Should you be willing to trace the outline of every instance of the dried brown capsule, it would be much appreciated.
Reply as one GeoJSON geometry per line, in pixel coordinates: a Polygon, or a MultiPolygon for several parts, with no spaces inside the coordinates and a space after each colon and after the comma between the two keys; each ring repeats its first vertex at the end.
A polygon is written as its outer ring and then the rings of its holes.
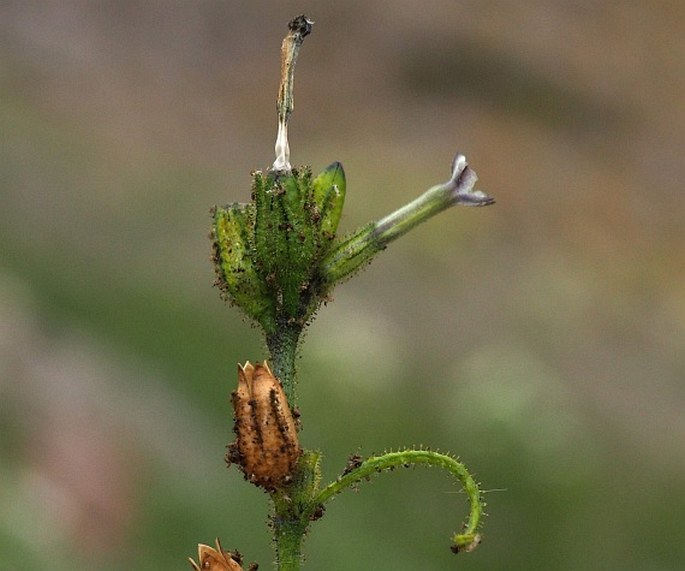
{"type": "Polygon", "coordinates": [[[239,464],[247,480],[270,491],[281,488],[289,482],[301,453],[295,423],[280,381],[273,374],[266,363],[253,365],[248,362],[243,366],[238,367],[238,388],[231,394],[235,417],[234,429],[237,440],[228,447],[227,462],[239,464]]]}
{"type": "Polygon", "coordinates": [[[194,571],[201,571],[205,570],[212,571],[244,571],[239,562],[241,559],[239,554],[233,554],[223,549],[218,538],[216,540],[216,549],[203,544],[198,544],[198,558],[199,564],[195,562],[191,557],[189,561],[194,571]]]}

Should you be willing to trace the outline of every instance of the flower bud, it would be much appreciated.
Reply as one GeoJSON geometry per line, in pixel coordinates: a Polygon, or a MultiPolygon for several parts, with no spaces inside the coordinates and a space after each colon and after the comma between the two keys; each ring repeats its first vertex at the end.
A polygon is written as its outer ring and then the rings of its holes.
{"type": "Polygon", "coordinates": [[[343,167],[339,162],[334,162],[325,169],[312,181],[313,197],[315,203],[319,210],[320,216],[319,224],[322,237],[329,240],[334,240],[342,213],[346,189],[346,182],[343,167]]]}
{"type": "Polygon", "coordinates": [[[198,544],[198,558],[199,564],[189,558],[189,561],[194,571],[201,571],[205,570],[214,571],[244,571],[240,564],[242,559],[239,553],[233,553],[223,550],[218,538],[216,540],[216,549],[203,544],[198,544]]]}
{"type": "Polygon", "coordinates": [[[235,417],[234,431],[237,439],[229,447],[227,458],[229,464],[234,463],[240,466],[247,480],[270,491],[281,488],[289,482],[301,453],[295,423],[280,381],[273,374],[266,363],[253,365],[248,362],[238,368],[238,388],[231,394],[235,417]]]}

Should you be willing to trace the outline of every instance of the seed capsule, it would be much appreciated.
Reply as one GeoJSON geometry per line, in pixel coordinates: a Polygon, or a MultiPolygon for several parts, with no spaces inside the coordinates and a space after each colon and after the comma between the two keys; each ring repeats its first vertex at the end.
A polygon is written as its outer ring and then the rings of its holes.
{"type": "Polygon", "coordinates": [[[253,365],[248,362],[238,368],[238,388],[231,394],[235,417],[234,431],[237,439],[229,446],[227,460],[229,464],[234,463],[239,465],[247,480],[270,491],[274,491],[283,487],[290,481],[301,453],[295,423],[280,382],[273,374],[266,363],[253,365]]]}
{"type": "Polygon", "coordinates": [[[216,542],[216,549],[203,544],[198,544],[198,558],[199,564],[195,562],[192,558],[188,559],[194,571],[201,571],[205,570],[212,571],[244,571],[240,564],[241,560],[240,554],[236,552],[235,554],[224,550],[221,546],[219,539],[217,537],[216,542]]]}

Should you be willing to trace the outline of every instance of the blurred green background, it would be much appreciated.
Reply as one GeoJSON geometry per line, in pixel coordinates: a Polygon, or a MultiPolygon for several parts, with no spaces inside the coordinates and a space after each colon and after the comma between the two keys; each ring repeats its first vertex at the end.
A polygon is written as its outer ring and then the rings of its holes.
{"type": "Polygon", "coordinates": [[[0,569],[55,570],[185,569],[199,542],[222,541],[269,569],[272,555],[266,526],[267,497],[223,464],[224,445],[232,438],[228,395],[236,381],[236,362],[264,358],[260,337],[213,290],[208,235],[210,205],[249,200],[250,171],[273,163],[280,45],[288,19],[304,11],[317,22],[299,57],[290,140],[294,164],[310,164],[316,172],[335,159],[343,163],[349,180],[343,231],[386,214],[447,177],[454,152],[463,151],[498,205],[485,209],[451,209],[394,244],[360,275],[342,286],[309,330],[300,362],[304,446],[323,450],[326,481],[342,471],[347,455],[421,444],[459,454],[489,492],[484,544],[474,554],[451,555],[448,540],[466,511],[465,497],[443,473],[422,469],[394,472],[337,499],[306,540],[307,569],[431,569],[677,570],[685,568],[685,203],[685,4],[680,2],[430,1],[91,1],[3,1],[0,13],[0,569]]]}

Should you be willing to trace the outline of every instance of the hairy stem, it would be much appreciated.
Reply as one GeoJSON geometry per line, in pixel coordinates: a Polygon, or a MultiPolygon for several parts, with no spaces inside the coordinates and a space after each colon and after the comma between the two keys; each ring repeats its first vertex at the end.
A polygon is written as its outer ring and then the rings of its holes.
{"type": "Polygon", "coordinates": [[[286,521],[280,518],[284,517],[277,511],[274,517],[274,538],[277,560],[277,569],[280,571],[299,571],[302,563],[302,545],[305,534],[306,526],[302,527],[299,521],[286,521]]]}
{"type": "Polygon", "coordinates": [[[313,499],[308,513],[312,514],[317,507],[325,503],[343,490],[361,482],[373,475],[398,466],[421,465],[429,465],[438,466],[447,470],[460,481],[467,495],[470,505],[469,515],[461,533],[455,533],[452,538],[454,550],[470,551],[476,547],[480,541],[480,537],[477,532],[483,513],[483,505],[479,488],[476,482],[463,464],[451,456],[428,450],[407,450],[403,451],[392,452],[366,459],[357,466],[347,471],[340,477],[320,491],[313,499]]]}
{"type": "Polygon", "coordinates": [[[291,409],[297,407],[296,398],[296,374],[295,363],[300,336],[302,332],[302,326],[298,324],[280,324],[274,332],[266,335],[266,341],[267,347],[270,353],[272,369],[274,374],[281,381],[287,399],[291,409]]]}

